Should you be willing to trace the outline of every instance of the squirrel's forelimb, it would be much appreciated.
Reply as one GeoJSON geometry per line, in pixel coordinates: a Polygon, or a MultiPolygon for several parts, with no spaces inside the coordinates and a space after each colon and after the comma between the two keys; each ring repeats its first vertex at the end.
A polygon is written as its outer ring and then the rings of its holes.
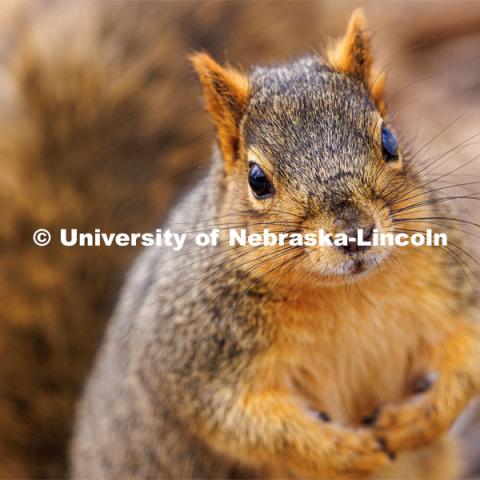
{"type": "Polygon", "coordinates": [[[204,420],[207,431],[202,432],[204,437],[210,438],[213,446],[221,453],[241,459],[248,465],[255,461],[257,467],[264,465],[283,465],[283,475],[287,470],[297,475],[311,477],[328,476],[343,477],[352,475],[356,478],[370,474],[390,462],[389,454],[370,428],[355,429],[345,428],[337,424],[324,421],[302,406],[300,401],[278,391],[252,393],[241,397],[232,404],[218,406],[218,399],[209,399],[208,404],[215,405],[216,417],[204,420]]]}
{"type": "Polygon", "coordinates": [[[479,326],[461,322],[456,332],[451,335],[438,349],[441,353],[437,361],[432,366],[438,374],[438,379],[428,391],[412,398],[404,403],[386,406],[381,412],[375,424],[375,429],[385,441],[388,448],[394,451],[410,450],[429,444],[446,432],[473,397],[480,392],[480,345],[478,341],[480,335],[479,326]]]}

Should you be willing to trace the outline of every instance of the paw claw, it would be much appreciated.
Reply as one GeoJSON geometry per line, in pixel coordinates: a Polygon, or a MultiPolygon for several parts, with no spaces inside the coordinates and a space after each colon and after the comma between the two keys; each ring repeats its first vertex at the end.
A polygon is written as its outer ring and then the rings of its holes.
{"type": "Polygon", "coordinates": [[[417,377],[413,380],[411,389],[413,394],[419,394],[424,393],[432,388],[433,385],[437,382],[438,378],[438,373],[433,371],[432,371],[417,377]]]}
{"type": "Polygon", "coordinates": [[[326,412],[322,411],[318,411],[317,414],[318,418],[324,421],[325,422],[331,422],[331,418],[326,412]]]}
{"type": "Polygon", "coordinates": [[[377,407],[371,414],[364,417],[363,417],[362,421],[362,425],[366,426],[370,426],[374,425],[377,421],[380,413],[380,409],[377,407]]]}

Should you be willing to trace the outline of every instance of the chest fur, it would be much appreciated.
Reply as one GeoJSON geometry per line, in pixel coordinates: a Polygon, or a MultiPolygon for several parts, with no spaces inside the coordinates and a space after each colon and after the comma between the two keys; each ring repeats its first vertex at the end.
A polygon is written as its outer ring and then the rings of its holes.
{"type": "Polygon", "coordinates": [[[317,308],[300,308],[284,309],[278,319],[278,328],[275,345],[264,358],[262,378],[267,379],[273,387],[288,391],[312,409],[324,411],[337,420],[352,423],[360,422],[363,417],[371,414],[376,407],[386,402],[399,400],[409,395],[414,378],[433,368],[438,354],[438,346],[447,334],[452,321],[442,303],[438,299],[404,298],[397,296],[395,302],[388,296],[369,297],[353,293],[349,298],[332,294],[322,300],[317,308]]]}

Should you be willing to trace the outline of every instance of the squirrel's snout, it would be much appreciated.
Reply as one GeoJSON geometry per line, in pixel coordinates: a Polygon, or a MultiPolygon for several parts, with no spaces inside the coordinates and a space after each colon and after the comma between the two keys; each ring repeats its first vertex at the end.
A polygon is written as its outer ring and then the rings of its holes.
{"type": "Polygon", "coordinates": [[[361,252],[367,250],[371,248],[371,243],[375,226],[372,222],[370,225],[358,228],[348,230],[344,232],[348,237],[348,241],[347,245],[343,245],[338,247],[338,248],[346,253],[356,253],[361,252]]]}
{"type": "Polygon", "coordinates": [[[371,248],[371,242],[376,225],[374,219],[368,214],[351,205],[346,205],[341,208],[337,215],[337,219],[335,223],[340,233],[344,233],[348,237],[348,241],[346,245],[339,245],[338,248],[346,253],[358,253],[367,250],[371,248]]]}

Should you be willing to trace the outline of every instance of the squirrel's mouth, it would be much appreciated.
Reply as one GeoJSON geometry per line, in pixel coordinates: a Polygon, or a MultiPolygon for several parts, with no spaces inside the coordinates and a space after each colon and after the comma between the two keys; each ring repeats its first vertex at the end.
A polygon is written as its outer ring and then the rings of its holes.
{"type": "Polygon", "coordinates": [[[324,278],[330,278],[333,282],[336,278],[343,283],[348,280],[355,281],[371,274],[378,270],[392,253],[387,249],[376,249],[376,251],[370,251],[346,256],[342,259],[336,258],[336,260],[332,258],[324,264],[320,270],[321,274],[324,278]]]}
{"type": "Polygon", "coordinates": [[[365,272],[368,268],[367,263],[363,260],[355,260],[351,269],[351,275],[359,275],[365,272]]]}
{"type": "Polygon", "coordinates": [[[364,253],[354,257],[346,259],[339,268],[338,275],[340,276],[353,277],[357,278],[373,271],[379,268],[389,255],[388,250],[383,250],[381,251],[364,253]]]}

